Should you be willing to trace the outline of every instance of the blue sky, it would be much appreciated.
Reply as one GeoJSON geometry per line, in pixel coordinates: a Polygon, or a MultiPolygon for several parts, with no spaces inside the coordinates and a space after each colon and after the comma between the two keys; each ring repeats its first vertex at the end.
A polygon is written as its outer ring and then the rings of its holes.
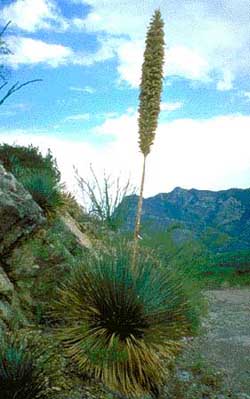
{"type": "Polygon", "coordinates": [[[133,183],[138,185],[140,172],[141,159],[137,144],[138,137],[137,124],[138,91],[146,30],[154,10],[160,7],[165,24],[165,43],[164,89],[162,96],[162,109],[155,144],[149,157],[148,173],[145,192],[146,196],[168,191],[177,186],[217,190],[232,187],[250,187],[250,32],[248,0],[119,0],[0,0],[0,22],[2,26],[12,20],[5,37],[13,53],[2,61],[11,68],[10,84],[40,77],[42,82],[28,86],[8,99],[0,109],[0,141],[5,142],[38,145],[44,152],[49,146],[57,158],[63,177],[70,189],[74,189],[72,165],[76,165],[82,175],[88,176],[90,162],[101,177],[104,169],[115,177],[120,174],[130,177],[133,183]]]}

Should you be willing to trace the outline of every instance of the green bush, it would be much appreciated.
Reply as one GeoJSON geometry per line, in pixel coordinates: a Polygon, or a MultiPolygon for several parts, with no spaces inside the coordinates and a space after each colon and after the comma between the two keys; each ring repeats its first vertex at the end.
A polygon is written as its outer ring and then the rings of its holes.
{"type": "Polygon", "coordinates": [[[134,396],[150,392],[157,392],[166,377],[165,361],[169,362],[180,349],[180,338],[191,333],[195,312],[191,307],[182,282],[177,280],[166,268],[162,268],[158,261],[147,253],[140,253],[136,270],[131,270],[131,251],[127,245],[123,245],[116,249],[112,249],[89,257],[84,264],[74,268],[64,284],[59,290],[53,313],[56,320],[63,322],[58,325],[58,338],[64,344],[67,355],[75,362],[83,373],[88,372],[104,382],[109,387],[127,395],[134,396]]]}
{"type": "Polygon", "coordinates": [[[13,340],[9,342],[5,339],[1,342],[0,355],[0,397],[6,399],[37,399],[35,398],[45,399],[44,393],[44,380],[42,372],[36,367],[34,358],[24,343],[13,340]]]}
{"type": "Polygon", "coordinates": [[[51,178],[55,183],[59,183],[60,179],[60,173],[57,167],[56,161],[55,161],[50,150],[49,149],[45,157],[42,155],[38,148],[31,145],[27,146],[11,145],[5,143],[0,145],[0,162],[2,163],[6,170],[14,174],[17,178],[21,177],[25,170],[36,170],[46,172],[51,178]]]}
{"type": "Polygon", "coordinates": [[[2,163],[6,170],[14,174],[17,179],[21,182],[26,190],[29,191],[33,198],[44,211],[47,216],[55,213],[57,209],[64,205],[69,196],[65,193],[62,192],[63,186],[60,182],[60,174],[55,160],[49,150],[45,157],[42,155],[38,148],[31,145],[27,147],[15,145],[2,144],[0,147],[0,162],[2,163]]]}
{"type": "Polygon", "coordinates": [[[54,178],[49,174],[45,171],[40,171],[34,170],[29,173],[23,174],[20,180],[27,191],[31,194],[33,198],[37,203],[43,210],[47,216],[55,213],[57,209],[61,208],[64,204],[64,200],[62,194],[62,190],[63,186],[59,184],[56,184],[54,178]]]}

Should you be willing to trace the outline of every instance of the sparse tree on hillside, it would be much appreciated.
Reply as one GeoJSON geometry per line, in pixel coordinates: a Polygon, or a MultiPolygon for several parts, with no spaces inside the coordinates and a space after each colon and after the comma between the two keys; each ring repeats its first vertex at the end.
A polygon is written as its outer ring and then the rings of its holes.
{"type": "Polygon", "coordinates": [[[18,81],[12,85],[8,88],[7,87],[9,83],[7,77],[8,73],[5,67],[4,60],[5,57],[11,54],[11,52],[5,41],[3,40],[3,36],[11,22],[9,21],[0,32],[0,92],[1,92],[6,89],[7,89],[5,93],[1,96],[0,97],[0,106],[13,94],[23,88],[23,87],[28,85],[32,83],[42,81],[42,79],[35,79],[27,81],[23,83],[21,83],[18,81]]]}
{"type": "Polygon", "coordinates": [[[160,102],[162,89],[163,77],[164,49],[164,24],[161,15],[160,10],[156,10],[151,21],[146,38],[146,46],[144,54],[144,60],[142,68],[142,74],[140,88],[140,94],[139,98],[140,102],[139,107],[139,117],[138,121],[139,127],[139,144],[140,150],[143,156],[143,167],[140,192],[134,234],[134,249],[132,263],[135,267],[141,216],[145,175],[146,159],[150,152],[151,146],[153,144],[158,123],[158,117],[160,110],[160,102]]]}

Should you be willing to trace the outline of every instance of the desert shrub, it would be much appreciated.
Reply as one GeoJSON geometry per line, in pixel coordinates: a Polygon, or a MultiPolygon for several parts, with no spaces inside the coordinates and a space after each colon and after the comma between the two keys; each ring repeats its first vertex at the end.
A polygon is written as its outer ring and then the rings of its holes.
{"type": "Polygon", "coordinates": [[[45,156],[42,155],[38,148],[31,145],[27,146],[11,145],[5,143],[0,145],[0,162],[2,163],[6,170],[14,174],[18,178],[22,175],[24,170],[38,170],[44,172],[50,176],[55,183],[59,183],[60,179],[60,173],[57,167],[56,162],[52,155],[50,149],[45,156]]]}
{"type": "Polygon", "coordinates": [[[125,216],[124,207],[119,206],[128,195],[132,195],[135,191],[135,187],[132,186],[128,179],[123,185],[120,177],[116,178],[116,179],[109,175],[104,174],[102,179],[99,180],[94,170],[90,165],[91,178],[88,180],[81,177],[75,168],[75,176],[83,199],[87,214],[97,220],[102,226],[115,231],[119,230],[123,222],[125,216]]]}
{"type": "Polygon", "coordinates": [[[42,208],[46,215],[52,215],[60,208],[64,205],[64,200],[62,194],[62,190],[63,186],[59,184],[56,184],[54,179],[51,175],[46,172],[42,171],[33,170],[28,173],[24,173],[20,179],[25,189],[31,194],[33,198],[41,208],[42,208]]]}
{"type": "Polygon", "coordinates": [[[85,263],[74,268],[69,276],[58,292],[58,298],[54,305],[53,315],[59,322],[57,335],[60,341],[64,344],[67,355],[75,362],[83,373],[88,372],[96,378],[100,379],[110,388],[125,394],[133,396],[150,392],[157,392],[167,374],[165,363],[172,360],[181,347],[179,338],[191,332],[194,315],[181,281],[177,281],[156,259],[151,257],[149,253],[139,253],[136,269],[131,269],[131,251],[127,245],[119,245],[118,249],[105,249],[105,253],[98,253],[87,258],[85,263]]]}
{"type": "Polygon", "coordinates": [[[44,391],[45,384],[43,375],[41,370],[39,370],[35,363],[34,357],[27,347],[24,342],[3,338],[0,350],[0,397],[6,399],[28,399],[45,398],[44,391]]]}

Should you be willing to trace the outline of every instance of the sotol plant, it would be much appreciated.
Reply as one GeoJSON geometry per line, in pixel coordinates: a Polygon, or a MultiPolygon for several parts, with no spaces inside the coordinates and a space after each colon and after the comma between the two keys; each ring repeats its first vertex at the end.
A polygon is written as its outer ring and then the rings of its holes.
{"type": "Polygon", "coordinates": [[[132,263],[135,268],[136,260],[136,256],[142,209],[143,194],[145,177],[146,160],[154,140],[158,122],[158,118],[160,110],[160,100],[162,88],[163,74],[164,50],[164,33],[163,29],[164,25],[160,11],[156,9],[148,30],[146,40],[146,46],[144,54],[144,60],[142,68],[142,74],[140,88],[139,118],[138,122],[139,126],[139,142],[140,150],[143,155],[143,167],[140,191],[134,234],[134,248],[132,260],[132,263]]]}
{"type": "Polygon", "coordinates": [[[52,178],[51,175],[45,172],[38,172],[38,170],[30,170],[23,174],[23,175],[20,179],[25,189],[29,191],[33,198],[43,210],[46,216],[53,216],[59,208],[63,206],[65,202],[63,198],[62,192],[63,186],[55,182],[55,179],[52,178]]]}
{"type": "Polygon", "coordinates": [[[32,355],[24,344],[20,342],[15,342],[14,340],[10,342],[1,342],[0,357],[0,398],[9,399],[45,399],[45,384],[42,372],[38,370],[37,366],[35,365],[35,361],[32,355]]]}
{"type": "Polygon", "coordinates": [[[54,315],[57,320],[63,320],[63,324],[58,325],[58,337],[63,344],[69,357],[78,364],[80,371],[88,372],[104,382],[109,387],[126,395],[135,396],[151,392],[156,392],[166,376],[166,369],[163,365],[164,360],[171,361],[180,347],[178,342],[179,338],[188,333],[193,320],[193,314],[182,286],[165,267],[163,271],[160,264],[147,253],[140,253],[137,270],[131,269],[131,251],[128,245],[122,245],[115,249],[91,256],[84,264],[74,269],[60,290],[58,300],[54,306],[54,315]]]}
{"type": "Polygon", "coordinates": [[[30,145],[28,147],[16,145],[11,145],[4,143],[6,144],[0,144],[0,159],[5,169],[15,175],[15,176],[23,185],[25,189],[29,191],[33,198],[44,211],[47,216],[51,216],[55,214],[57,210],[65,204],[66,197],[63,193],[63,186],[60,182],[60,173],[57,166],[56,160],[54,159],[50,149],[44,157],[36,146],[30,145]]]}
{"type": "Polygon", "coordinates": [[[166,377],[167,371],[166,363],[171,361],[180,348],[180,338],[190,333],[192,326],[195,325],[196,315],[186,293],[181,279],[177,280],[176,276],[149,254],[139,251],[137,247],[137,237],[139,232],[145,171],[145,163],[154,139],[160,107],[160,97],[162,86],[162,76],[164,45],[162,21],[160,11],[155,11],[147,36],[141,87],[139,115],[140,147],[144,160],[141,188],[135,231],[135,244],[132,250],[128,244],[112,249],[105,248],[104,253],[95,253],[72,271],[58,293],[58,299],[54,305],[54,316],[58,323],[58,336],[71,360],[77,363],[80,370],[84,373],[88,372],[111,388],[131,397],[147,393],[157,394],[166,377]]]}

